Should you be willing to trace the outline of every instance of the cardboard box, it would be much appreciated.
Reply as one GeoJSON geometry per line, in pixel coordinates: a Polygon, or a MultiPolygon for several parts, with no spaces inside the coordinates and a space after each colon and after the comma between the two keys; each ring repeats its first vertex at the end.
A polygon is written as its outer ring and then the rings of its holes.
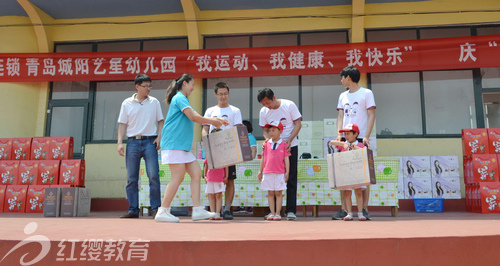
{"type": "Polygon", "coordinates": [[[78,186],[85,186],[85,161],[80,159],[73,160],[61,160],[60,169],[59,180],[59,184],[68,184],[78,186]]]}
{"type": "Polygon", "coordinates": [[[479,209],[481,213],[500,213],[500,182],[493,182],[495,183],[487,182],[479,182],[480,192],[480,209],[479,209]]]}
{"type": "Polygon", "coordinates": [[[28,187],[27,197],[26,208],[26,212],[33,213],[43,213],[45,196],[45,188],[48,186],[35,185],[31,185],[29,186],[28,187]]]}
{"type": "Polygon", "coordinates": [[[67,188],[62,188],[61,191],[61,205],[60,216],[63,217],[73,217],[77,216],[78,200],[78,196],[79,196],[77,187],[71,187],[67,188]]]}
{"type": "Polygon", "coordinates": [[[78,190],[78,199],[77,216],[81,217],[84,216],[88,216],[90,212],[91,202],[91,196],[90,189],[88,188],[79,187],[78,190]]]}
{"type": "Polygon", "coordinates": [[[366,148],[350,151],[331,154],[327,156],[329,184],[331,188],[340,189],[354,186],[376,184],[375,170],[374,168],[373,155],[372,151],[366,148]]]}
{"type": "Polygon", "coordinates": [[[32,139],[30,138],[13,138],[12,141],[12,159],[17,160],[30,160],[31,156],[31,143],[32,139]]]}
{"type": "Polygon", "coordinates": [[[5,201],[3,200],[5,199],[6,185],[0,185],[0,213],[3,212],[4,206],[5,201]]]}
{"type": "Polygon", "coordinates": [[[491,154],[493,153],[500,154],[500,128],[489,128],[488,130],[487,128],[488,137],[489,153],[491,154]]]}
{"type": "Polygon", "coordinates": [[[432,156],[430,157],[431,165],[431,171],[432,177],[459,177],[460,175],[460,170],[459,172],[460,167],[459,165],[458,156],[432,156]]]}
{"type": "Polygon", "coordinates": [[[40,185],[49,185],[58,184],[59,182],[59,174],[60,160],[42,160],[44,161],[39,161],[39,167],[38,171],[37,184],[40,185]]]}
{"type": "Polygon", "coordinates": [[[74,144],[73,137],[51,137],[50,139],[49,150],[49,158],[52,159],[72,159],[73,157],[74,144]]]}
{"type": "Polygon", "coordinates": [[[462,129],[462,137],[463,155],[465,156],[475,154],[489,154],[488,134],[486,129],[481,128],[479,129],[462,129]]]}
{"type": "Polygon", "coordinates": [[[401,165],[403,171],[404,177],[408,178],[423,177],[430,177],[431,175],[430,157],[428,156],[413,156],[409,157],[404,157],[402,158],[403,162],[402,167],[401,165]]]}
{"type": "Polygon", "coordinates": [[[50,144],[50,137],[36,137],[32,139],[31,148],[31,159],[34,160],[47,160],[51,159],[50,144]]]}
{"type": "Polygon", "coordinates": [[[18,175],[19,169],[19,161],[13,160],[0,160],[0,183],[3,185],[13,185],[17,184],[18,175]]]}
{"type": "Polygon", "coordinates": [[[404,178],[405,194],[405,198],[407,199],[422,198],[432,198],[432,181],[430,176],[426,177],[414,178],[404,178]]]}
{"type": "Polygon", "coordinates": [[[244,162],[253,160],[246,126],[237,126],[213,133],[203,137],[203,145],[205,148],[205,153],[208,163],[209,169],[216,169],[244,162]]]}
{"type": "Polygon", "coordinates": [[[328,137],[332,137],[336,138],[338,132],[337,131],[337,119],[329,118],[331,119],[324,119],[323,122],[323,130],[324,128],[323,134],[325,138],[328,137]]]}
{"type": "Polygon", "coordinates": [[[456,199],[461,199],[461,185],[460,177],[432,177],[432,184],[433,198],[456,199]]]}
{"type": "Polygon", "coordinates": [[[20,185],[36,185],[37,183],[38,173],[39,161],[37,160],[21,160],[23,161],[19,161],[19,171],[17,180],[17,184],[20,185]]]}
{"type": "Polygon", "coordinates": [[[61,193],[61,188],[53,187],[47,187],[45,188],[44,209],[44,217],[59,217],[60,215],[61,193]]]}
{"type": "Polygon", "coordinates": [[[499,167],[496,154],[474,154],[471,156],[472,160],[472,168],[473,172],[472,181],[473,183],[478,182],[499,182],[499,171],[498,167],[499,167]]]}
{"type": "Polygon", "coordinates": [[[301,121],[301,130],[299,131],[298,138],[300,140],[302,140],[323,139],[324,134],[323,136],[324,131],[323,122],[321,121],[301,121]]]}
{"type": "Polygon", "coordinates": [[[0,160],[11,160],[12,158],[12,139],[10,138],[0,138],[0,160]]]}
{"type": "Polygon", "coordinates": [[[27,192],[27,187],[29,186],[21,185],[9,185],[6,189],[4,201],[4,212],[19,212],[23,213],[25,212],[25,208],[27,192]]]}

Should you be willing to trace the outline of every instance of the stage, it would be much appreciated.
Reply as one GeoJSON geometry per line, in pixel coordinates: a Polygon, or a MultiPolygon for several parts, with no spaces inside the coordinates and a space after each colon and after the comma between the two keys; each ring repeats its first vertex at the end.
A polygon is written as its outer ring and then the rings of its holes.
{"type": "Polygon", "coordinates": [[[390,211],[372,211],[373,221],[331,221],[332,211],[321,211],[318,217],[303,217],[299,211],[297,221],[264,221],[262,217],[239,215],[232,221],[191,221],[190,216],[180,216],[180,223],[175,224],[155,222],[151,217],[144,216],[137,219],[118,219],[123,212],[91,212],[89,217],[55,218],[45,218],[40,214],[18,213],[0,213],[1,228],[0,253],[0,265],[19,265],[21,257],[26,253],[25,263],[38,259],[37,265],[133,265],[141,264],[158,265],[344,265],[498,265],[500,260],[498,249],[500,241],[500,214],[479,214],[463,212],[421,213],[400,210],[397,217],[391,217],[390,211]],[[29,243],[31,240],[40,243],[29,243]],[[49,240],[51,245],[45,245],[49,240]]]}

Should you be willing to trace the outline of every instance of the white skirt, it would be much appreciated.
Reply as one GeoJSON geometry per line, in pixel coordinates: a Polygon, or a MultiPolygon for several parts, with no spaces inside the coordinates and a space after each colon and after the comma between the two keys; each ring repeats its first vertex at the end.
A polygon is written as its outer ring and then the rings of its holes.
{"type": "Polygon", "coordinates": [[[192,153],[182,150],[162,150],[161,152],[161,156],[162,164],[180,164],[189,163],[195,161],[196,159],[192,153]]]}

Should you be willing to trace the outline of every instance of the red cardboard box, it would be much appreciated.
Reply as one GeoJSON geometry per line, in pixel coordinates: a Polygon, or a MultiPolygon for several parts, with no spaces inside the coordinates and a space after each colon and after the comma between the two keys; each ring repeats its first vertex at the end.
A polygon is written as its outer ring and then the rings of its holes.
{"type": "Polygon", "coordinates": [[[50,151],[50,159],[72,159],[73,157],[73,152],[74,144],[73,137],[51,137],[50,139],[50,143],[49,147],[50,151]]]}
{"type": "Polygon", "coordinates": [[[12,141],[12,157],[10,157],[14,160],[28,160],[32,157],[30,157],[31,151],[31,143],[32,139],[30,138],[13,138],[12,141]]]}
{"type": "Polygon", "coordinates": [[[36,185],[37,183],[38,173],[39,161],[37,160],[21,160],[23,161],[19,161],[19,170],[17,182],[18,185],[36,185]]]}
{"type": "Polygon", "coordinates": [[[70,187],[76,187],[73,185],[61,185],[58,184],[54,185],[50,185],[49,187],[61,188],[70,187]]]}
{"type": "Polygon", "coordinates": [[[27,198],[26,207],[26,212],[29,213],[43,213],[44,202],[45,194],[45,188],[48,186],[36,185],[32,185],[28,186],[27,198]]]}
{"type": "Polygon", "coordinates": [[[494,182],[496,183],[488,182],[480,182],[480,194],[481,206],[480,213],[500,213],[500,182],[494,182]]]}
{"type": "Polygon", "coordinates": [[[52,159],[50,156],[50,137],[36,137],[32,139],[31,148],[31,159],[34,160],[48,160],[52,159]]]}
{"type": "Polygon", "coordinates": [[[0,185],[0,213],[3,212],[4,206],[4,200],[6,189],[6,185],[0,185]]]}
{"type": "Polygon", "coordinates": [[[462,129],[462,135],[463,155],[465,156],[475,154],[488,154],[489,152],[488,136],[487,129],[482,128],[478,129],[462,129]]]}
{"type": "Polygon", "coordinates": [[[488,132],[488,137],[489,149],[490,153],[493,153],[500,154],[500,128],[490,128],[486,131],[488,132]]]}
{"type": "Polygon", "coordinates": [[[27,187],[29,186],[23,185],[8,185],[5,194],[4,212],[25,212],[25,208],[27,192],[27,187]]]}
{"type": "Polygon", "coordinates": [[[4,185],[15,185],[17,184],[19,165],[19,161],[11,160],[1,160],[0,163],[0,183],[4,185]]]}
{"type": "Polygon", "coordinates": [[[473,178],[472,183],[479,182],[499,182],[499,176],[497,156],[496,154],[485,154],[481,155],[477,154],[472,154],[472,158],[473,178]]]}
{"type": "Polygon", "coordinates": [[[85,186],[85,161],[80,159],[74,160],[61,160],[60,172],[59,179],[59,184],[69,184],[77,186],[85,186]]]}
{"type": "Polygon", "coordinates": [[[10,138],[0,138],[0,160],[11,160],[12,158],[12,139],[10,138]]]}
{"type": "Polygon", "coordinates": [[[38,174],[37,181],[37,185],[49,185],[58,184],[59,180],[59,174],[60,160],[43,160],[39,162],[38,174]]]}

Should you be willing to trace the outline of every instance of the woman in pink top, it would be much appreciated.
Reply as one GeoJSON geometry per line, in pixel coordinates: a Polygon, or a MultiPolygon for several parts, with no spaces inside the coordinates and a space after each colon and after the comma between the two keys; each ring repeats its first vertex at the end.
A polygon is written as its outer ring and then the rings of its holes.
{"type": "MultiPolygon", "coordinates": [[[[338,132],[344,132],[346,142],[342,142],[334,140],[330,141],[330,144],[336,146],[341,152],[345,152],[358,149],[362,149],[364,147],[363,143],[357,142],[357,137],[360,131],[356,124],[347,124],[345,128],[338,132]]],[[[361,211],[363,208],[363,195],[362,190],[368,188],[365,186],[352,186],[352,187],[341,189],[345,191],[345,203],[347,211],[347,216],[344,217],[344,221],[349,221],[353,220],[352,207],[352,198],[351,200],[352,191],[354,188],[357,203],[358,215],[358,219],[361,221],[365,221],[366,219],[361,211]]]]}
{"type": "Polygon", "coordinates": [[[264,143],[262,158],[258,175],[258,180],[261,181],[261,189],[268,191],[268,200],[271,213],[267,216],[267,220],[281,220],[280,214],[283,203],[283,196],[282,191],[286,189],[286,182],[288,182],[290,165],[289,160],[290,152],[288,151],[286,142],[282,141],[280,137],[281,133],[283,130],[283,125],[278,121],[274,121],[269,124],[265,124],[265,128],[269,128],[269,133],[270,139],[264,143]]]}

